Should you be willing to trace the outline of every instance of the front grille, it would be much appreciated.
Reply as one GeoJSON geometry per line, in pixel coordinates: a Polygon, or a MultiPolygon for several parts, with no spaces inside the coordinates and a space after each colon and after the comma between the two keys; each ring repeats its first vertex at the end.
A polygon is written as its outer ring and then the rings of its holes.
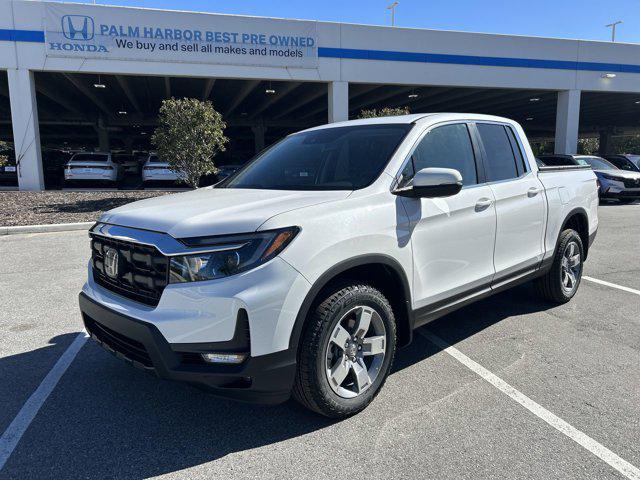
{"type": "Polygon", "coordinates": [[[624,179],[624,184],[625,188],[640,188],[640,179],[624,179]]]}
{"type": "Polygon", "coordinates": [[[143,344],[126,336],[114,331],[85,315],[85,324],[89,334],[106,348],[117,355],[124,357],[124,359],[141,364],[145,369],[153,369],[153,363],[146,349],[143,344]]]}
{"type": "Polygon", "coordinates": [[[94,279],[97,284],[120,295],[150,306],[157,306],[163,291],[168,282],[168,258],[163,255],[154,247],[91,234],[92,263],[94,279]],[[118,272],[114,279],[105,273],[104,256],[108,247],[118,252],[118,272]]]}

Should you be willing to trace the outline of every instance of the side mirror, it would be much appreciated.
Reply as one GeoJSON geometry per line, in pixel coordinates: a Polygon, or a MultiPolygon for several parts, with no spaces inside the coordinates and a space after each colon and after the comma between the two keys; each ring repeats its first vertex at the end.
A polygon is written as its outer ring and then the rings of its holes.
{"type": "Polygon", "coordinates": [[[413,181],[411,186],[395,190],[393,194],[415,198],[431,198],[453,196],[460,192],[462,188],[462,176],[458,170],[446,168],[426,168],[417,172],[414,176],[413,181]]]}

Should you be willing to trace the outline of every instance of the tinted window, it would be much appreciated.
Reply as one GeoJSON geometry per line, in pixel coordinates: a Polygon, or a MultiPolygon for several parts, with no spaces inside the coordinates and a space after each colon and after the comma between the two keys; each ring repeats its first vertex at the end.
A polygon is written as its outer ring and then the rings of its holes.
{"type": "Polygon", "coordinates": [[[640,168],[640,155],[628,155],[627,158],[632,162],[639,168],[640,168]]]}
{"type": "Polygon", "coordinates": [[[463,180],[463,185],[477,184],[477,176],[475,158],[467,126],[463,124],[453,124],[435,128],[426,134],[414,151],[411,160],[407,165],[402,173],[402,185],[412,178],[415,172],[425,168],[434,167],[439,167],[456,169],[461,173],[463,180]]]}
{"type": "Polygon", "coordinates": [[[519,177],[514,154],[504,125],[490,124],[483,124],[479,123],[477,126],[486,153],[485,172],[489,182],[509,179],[519,177]]]}
{"type": "Polygon", "coordinates": [[[75,161],[80,162],[104,162],[108,161],[108,155],[92,154],[75,154],[71,160],[75,162],[75,161]]]}
{"type": "Polygon", "coordinates": [[[548,166],[572,166],[578,164],[574,160],[569,157],[563,157],[545,156],[540,159],[548,166]]]}
{"type": "Polygon", "coordinates": [[[221,188],[242,188],[304,190],[350,190],[364,188],[370,184],[378,177],[396,149],[413,125],[409,124],[382,124],[327,128],[291,135],[264,152],[229,180],[218,185],[221,188]]]}
{"type": "Polygon", "coordinates": [[[637,167],[630,161],[624,158],[612,157],[613,158],[608,158],[608,161],[617,167],[624,170],[635,171],[637,171],[637,167]]]}

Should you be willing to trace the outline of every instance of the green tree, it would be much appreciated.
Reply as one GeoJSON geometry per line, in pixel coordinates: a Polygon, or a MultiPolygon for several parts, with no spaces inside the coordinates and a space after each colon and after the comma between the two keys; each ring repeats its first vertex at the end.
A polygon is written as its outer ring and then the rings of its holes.
{"type": "Polygon", "coordinates": [[[406,107],[386,107],[379,109],[365,109],[360,111],[358,118],[362,119],[371,118],[390,116],[396,116],[410,114],[409,108],[405,106],[406,107]]]}
{"type": "Polygon", "coordinates": [[[580,138],[578,141],[578,153],[586,155],[597,155],[599,148],[599,138],[594,137],[592,138],[580,138]]]}
{"type": "Polygon", "coordinates": [[[624,136],[620,136],[614,137],[612,139],[610,148],[612,153],[621,154],[636,154],[640,153],[640,135],[628,135],[624,136]]]}
{"type": "Polygon", "coordinates": [[[221,114],[215,110],[211,102],[190,98],[177,99],[171,98],[162,102],[159,113],[159,124],[152,137],[152,143],[156,147],[159,158],[167,162],[173,171],[182,175],[182,180],[189,185],[196,188],[202,176],[218,172],[213,159],[217,154],[225,150],[225,145],[229,139],[223,134],[226,127],[221,114]]]}
{"type": "Polygon", "coordinates": [[[0,167],[2,167],[7,164],[8,158],[9,157],[3,153],[9,148],[9,144],[6,142],[0,141],[0,167]]]}

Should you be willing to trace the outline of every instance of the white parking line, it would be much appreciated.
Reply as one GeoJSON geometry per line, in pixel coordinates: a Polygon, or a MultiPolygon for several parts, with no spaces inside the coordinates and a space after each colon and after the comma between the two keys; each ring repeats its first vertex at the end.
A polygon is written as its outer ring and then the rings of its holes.
{"type": "Polygon", "coordinates": [[[640,480],[640,469],[626,461],[596,441],[532,400],[497,376],[459,351],[431,332],[423,330],[417,330],[421,335],[444,351],[499,390],[517,402],[531,412],[562,433],[598,457],[627,478],[635,480],[640,480]]]}
{"type": "Polygon", "coordinates": [[[624,291],[633,294],[640,295],[640,290],[638,290],[631,288],[619,285],[613,283],[582,275],[582,279],[595,283],[624,291]]]}
{"type": "Polygon", "coordinates": [[[62,355],[34,392],[25,403],[14,419],[0,438],[0,471],[1,471],[27,429],[44,403],[74,359],[77,354],[85,343],[88,335],[82,331],[75,339],[72,343],[62,355]]]}

